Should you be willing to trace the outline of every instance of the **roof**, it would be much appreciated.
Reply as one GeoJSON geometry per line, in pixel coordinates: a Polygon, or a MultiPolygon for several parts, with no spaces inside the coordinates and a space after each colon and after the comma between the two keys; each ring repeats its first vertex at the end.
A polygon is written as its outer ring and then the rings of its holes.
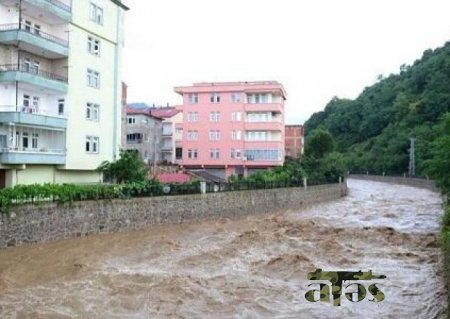
{"type": "Polygon", "coordinates": [[[162,108],[151,108],[150,111],[151,115],[155,116],[156,117],[164,119],[173,117],[174,116],[181,112],[181,110],[176,108],[177,107],[164,107],[162,108]]]}
{"type": "Polygon", "coordinates": [[[160,182],[165,183],[185,183],[190,181],[192,177],[188,174],[184,173],[161,173],[163,174],[158,174],[156,177],[160,182]]]}
{"type": "Polygon", "coordinates": [[[131,107],[127,107],[127,112],[126,110],[127,115],[143,115],[154,118],[158,120],[162,120],[163,119],[152,114],[151,113],[149,109],[135,109],[131,107]]]}
{"type": "Polygon", "coordinates": [[[223,92],[280,92],[285,100],[287,95],[283,86],[280,82],[274,81],[254,81],[244,82],[207,82],[195,83],[191,86],[179,86],[174,88],[175,92],[182,95],[185,93],[200,93],[223,92]]]}
{"type": "Polygon", "coordinates": [[[226,180],[211,173],[205,170],[189,170],[189,174],[190,173],[198,178],[203,181],[219,183],[226,183],[226,180]]]}
{"type": "Polygon", "coordinates": [[[110,0],[114,3],[126,11],[130,10],[129,9],[129,7],[127,7],[127,6],[123,4],[121,0],[110,0]]]}

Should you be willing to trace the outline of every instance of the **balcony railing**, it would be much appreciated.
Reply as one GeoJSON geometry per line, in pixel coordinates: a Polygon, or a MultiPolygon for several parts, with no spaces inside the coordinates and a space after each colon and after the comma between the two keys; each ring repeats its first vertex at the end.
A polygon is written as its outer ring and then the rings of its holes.
{"type": "Polygon", "coordinates": [[[42,154],[56,154],[60,155],[61,154],[65,154],[66,152],[64,148],[51,148],[43,147],[38,149],[28,148],[7,147],[2,147],[4,148],[0,148],[0,153],[21,153],[42,154]]]}
{"type": "Polygon", "coordinates": [[[57,6],[62,9],[68,12],[71,12],[71,5],[69,5],[60,1],[56,0],[44,0],[56,6],[57,6]]]}
{"type": "Polygon", "coordinates": [[[45,78],[53,80],[60,81],[66,83],[68,82],[68,78],[64,76],[55,74],[30,65],[24,64],[2,64],[4,65],[0,65],[0,74],[1,72],[12,71],[21,72],[31,74],[45,78]]]}
{"type": "Polygon", "coordinates": [[[37,107],[28,106],[20,105],[0,105],[0,113],[5,112],[16,112],[20,113],[33,114],[46,116],[63,118],[67,118],[67,114],[63,113],[59,113],[46,110],[43,110],[37,107]]]}
{"type": "Polygon", "coordinates": [[[57,37],[30,26],[28,26],[25,24],[16,23],[14,24],[4,24],[0,25],[0,32],[3,31],[22,31],[27,32],[41,38],[54,42],[67,48],[68,46],[68,41],[57,37]]]}

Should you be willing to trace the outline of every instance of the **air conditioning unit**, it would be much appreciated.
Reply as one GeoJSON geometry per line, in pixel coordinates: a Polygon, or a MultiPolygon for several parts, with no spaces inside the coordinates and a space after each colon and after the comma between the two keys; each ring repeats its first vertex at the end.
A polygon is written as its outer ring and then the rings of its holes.
{"type": "Polygon", "coordinates": [[[247,161],[247,157],[245,156],[243,156],[242,159],[243,161],[247,161]]]}

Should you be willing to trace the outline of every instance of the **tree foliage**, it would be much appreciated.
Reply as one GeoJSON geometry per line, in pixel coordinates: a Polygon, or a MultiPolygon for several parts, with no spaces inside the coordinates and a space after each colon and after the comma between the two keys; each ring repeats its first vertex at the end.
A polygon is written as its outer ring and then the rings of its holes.
{"type": "Polygon", "coordinates": [[[110,181],[121,183],[138,182],[147,180],[147,175],[148,169],[145,163],[144,163],[136,152],[133,152],[121,150],[119,159],[113,162],[105,161],[96,169],[104,174],[104,179],[110,181]]]}
{"type": "Polygon", "coordinates": [[[361,94],[354,100],[342,99],[335,97],[328,103],[323,111],[313,114],[305,124],[306,140],[310,139],[317,129],[329,131],[335,139],[335,150],[344,154],[344,159],[351,171],[368,171],[373,173],[400,174],[408,172],[409,140],[413,136],[416,140],[416,170],[419,175],[429,174],[433,177],[437,177],[437,171],[428,169],[428,164],[438,154],[435,148],[435,141],[443,134],[436,124],[444,113],[450,112],[450,41],[444,46],[435,50],[426,50],[421,59],[410,66],[402,65],[399,73],[380,78],[374,85],[365,88],[361,94]]]}

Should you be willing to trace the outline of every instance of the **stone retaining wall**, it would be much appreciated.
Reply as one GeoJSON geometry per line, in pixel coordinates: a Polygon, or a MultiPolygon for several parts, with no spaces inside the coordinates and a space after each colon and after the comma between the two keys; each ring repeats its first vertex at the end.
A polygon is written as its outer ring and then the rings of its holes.
{"type": "Polygon", "coordinates": [[[418,178],[400,177],[385,176],[373,175],[366,175],[352,174],[347,177],[356,179],[373,181],[405,185],[422,188],[427,189],[438,192],[438,191],[433,180],[422,179],[418,178]]]}
{"type": "Polygon", "coordinates": [[[169,224],[210,219],[276,212],[281,210],[301,208],[313,204],[339,198],[347,194],[347,183],[313,186],[306,188],[287,188],[200,194],[189,195],[136,198],[125,200],[109,200],[77,202],[62,205],[52,204],[28,205],[16,207],[8,214],[0,215],[0,248],[12,247],[27,243],[36,243],[60,239],[84,236],[92,234],[113,232],[140,229],[159,224],[169,224]]]}

